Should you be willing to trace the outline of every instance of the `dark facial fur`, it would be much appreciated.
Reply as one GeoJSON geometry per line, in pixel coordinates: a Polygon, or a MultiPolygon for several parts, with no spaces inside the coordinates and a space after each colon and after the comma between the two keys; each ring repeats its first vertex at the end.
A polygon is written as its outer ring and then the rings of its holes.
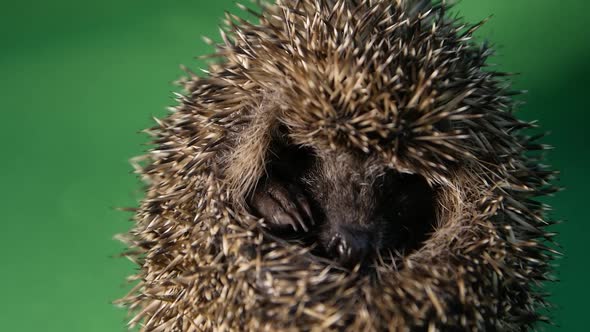
{"type": "Polygon", "coordinates": [[[259,216],[263,217],[270,229],[287,237],[302,237],[312,244],[318,244],[316,253],[334,260],[345,266],[352,267],[379,252],[387,254],[415,249],[431,230],[434,220],[434,192],[421,176],[400,173],[381,164],[377,158],[351,152],[343,149],[332,151],[275,144],[270,160],[266,177],[262,179],[251,197],[250,203],[259,216]]]}

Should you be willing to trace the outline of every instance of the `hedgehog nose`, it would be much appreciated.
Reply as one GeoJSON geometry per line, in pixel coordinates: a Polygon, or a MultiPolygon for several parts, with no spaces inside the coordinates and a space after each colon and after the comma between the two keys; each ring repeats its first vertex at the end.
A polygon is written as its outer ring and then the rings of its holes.
{"type": "Polygon", "coordinates": [[[373,237],[369,231],[357,227],[349,226],[340,226],[333,234],[328,243],[326,248],[329,255],[331,257],[337,261],[342,265],[346,267],[351,268],[360,263],[365,259],[373,247],[373,237]]]}

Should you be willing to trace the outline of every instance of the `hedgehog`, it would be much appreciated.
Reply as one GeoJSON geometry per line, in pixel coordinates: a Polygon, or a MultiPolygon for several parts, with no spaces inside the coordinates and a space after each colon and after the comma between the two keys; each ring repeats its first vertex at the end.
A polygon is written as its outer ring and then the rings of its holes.
{"type": "Polygon", "coordinates": [[[280,0],[258,3],[256,9],[239,6],[256,19],[255,23],[227,13],[221,39],[203,76],[190,72],[179,81],[185,91],[167,116],[146,132],[153,137],[151,151],[134,161],[135,170],[146,184],[145,196],[135,211],[133,230],[120,238],[130,247],[125,254],[141,267],[131,279],[137,285],[119,302],[131,312],[130,327],[140,326],[141,331],[526,331],[549,319],[545,314],[550,307],[543,285],[552,279],[551,263],[557,254],[547,206],[538,199],[558,190],[552,183],[556,173],[542,162],[548,146],[539,142],[543,135],[530,132],[537,124],[520,120],[513,114],[518,104],[507,73],[492,70],[487,63],[493,48],[473,40],[473,33],[485,22],[469,25],[448,14],[450,7],[445,1],[405,0],[280,0]]]}

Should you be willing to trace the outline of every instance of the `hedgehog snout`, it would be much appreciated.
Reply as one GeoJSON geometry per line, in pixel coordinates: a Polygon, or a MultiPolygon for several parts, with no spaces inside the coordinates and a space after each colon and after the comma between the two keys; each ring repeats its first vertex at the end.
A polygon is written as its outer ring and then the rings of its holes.
{"type": "Polygon", "coordinates": [[[376,247],[376,240],[375,232],[353,225],[341,224],[334,228],[327,237],[327,242],[325,245],[325,249],[329,257],[333,259],[343,266],[351,268],[358,264],[362,264],[370,254],[376,247]]]}

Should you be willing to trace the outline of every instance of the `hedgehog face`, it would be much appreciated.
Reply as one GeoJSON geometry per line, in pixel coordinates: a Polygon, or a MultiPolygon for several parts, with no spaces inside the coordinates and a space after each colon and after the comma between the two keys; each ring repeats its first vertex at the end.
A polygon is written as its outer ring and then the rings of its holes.
{"type": "Polygon", "coordinates": [[[335,258],[345,266],[351,266],[366,258],[378,254],[391,257],[392,252],[403,252],[415,249],[431,229],[434,221],[434,193],[421,176],[401,173],[377,162],[376,158],[336,151],[326,153],[318,157],[314,168],[304,176],[305,189],[321,212],[319,240],[326,255],[331,258],[335,258]]]}
{"type": "Polygon", "coordinates": [[[397,256],[402,252],[414,250],[431,230],[434,222],[434,192],[422,176],[402,173],[389,167],[373,156],[342,149],[334,151],[308,147],[283,146],[279,148],[275,145],[265,178],[259,183],[250,199],[250,204],[259,216],[264,218],[271,230],[284,234],[303,237],[311,244],[317,244],[316,253],[336,261],[345,267],[352,267],[372,256],[381,254],[386,257],[397,256]]]}

